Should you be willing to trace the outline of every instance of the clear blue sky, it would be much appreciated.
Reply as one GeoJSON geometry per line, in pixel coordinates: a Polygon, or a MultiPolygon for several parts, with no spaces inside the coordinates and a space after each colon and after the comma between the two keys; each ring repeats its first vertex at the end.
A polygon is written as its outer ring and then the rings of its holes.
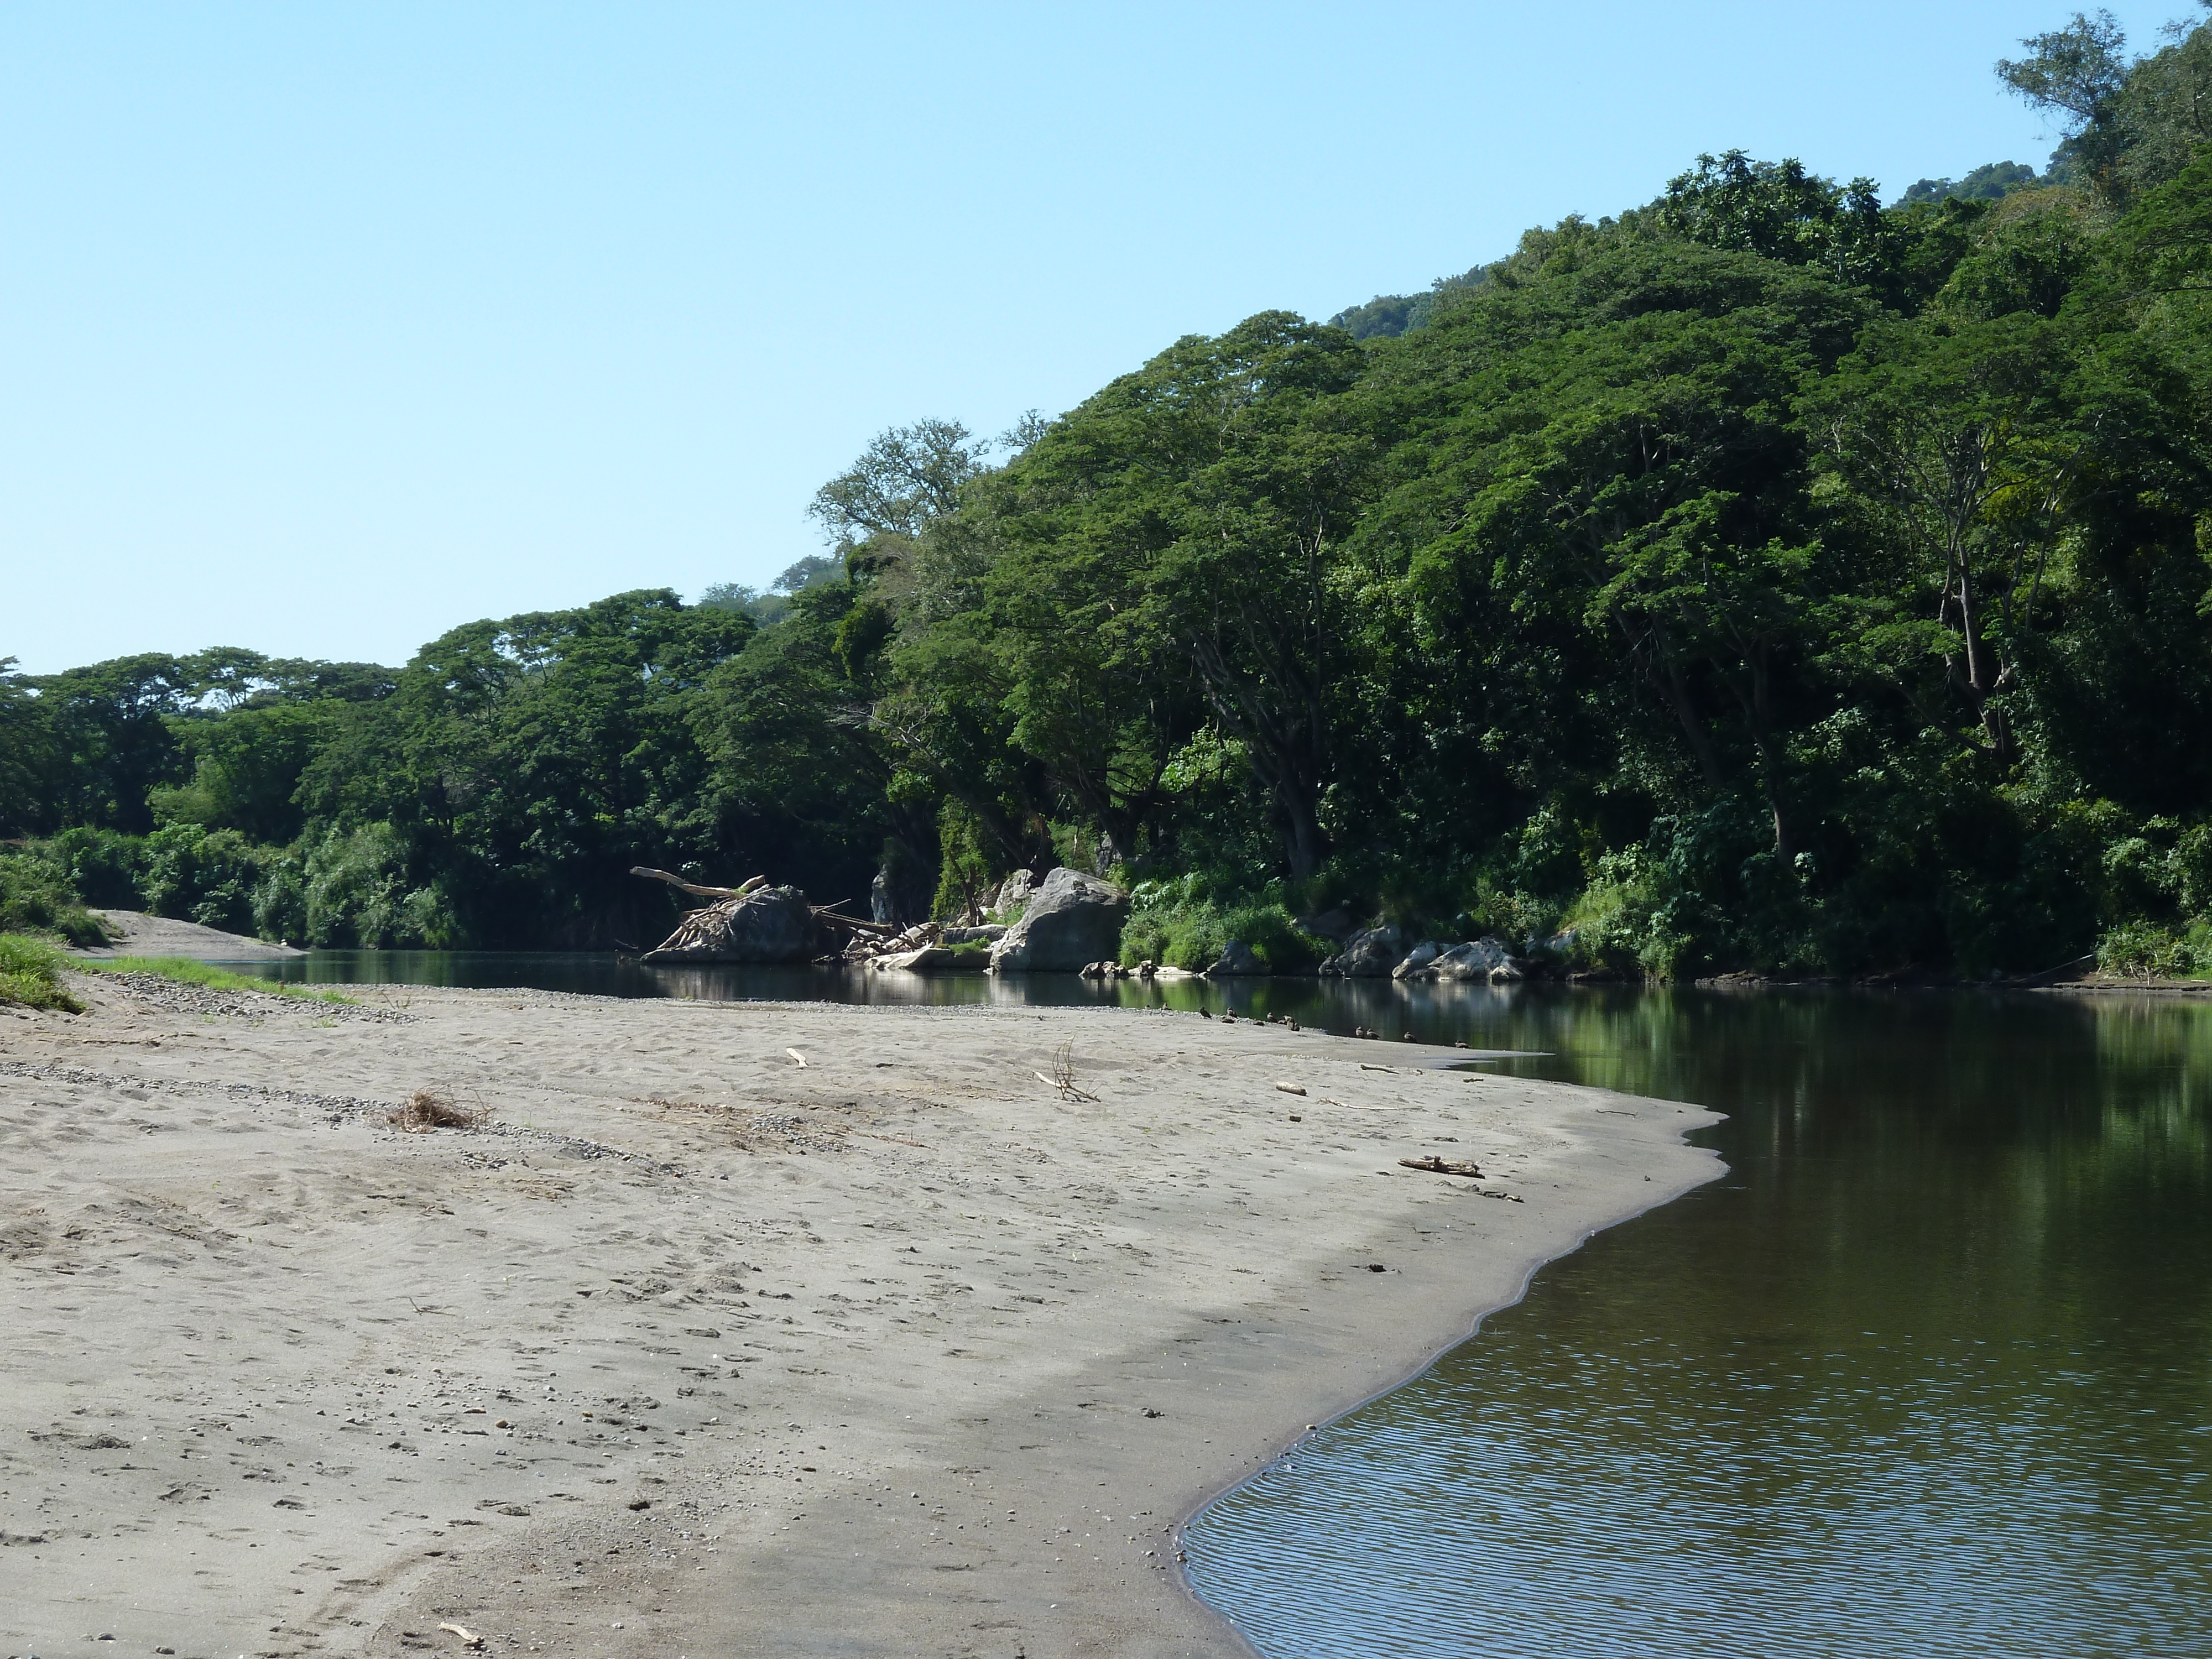
{"type": "MultiPolygon", "coordinates": [[[[1318,317],[1504,252],[1524,226],[1645,201],[1699,151],[1735,147],[1902,188],[2000,158],[2042,163],[2051,133],[1994,85],[1990,64],[2071,7],[1984,1],[1674,4],[852,6],[102,4],[11,0],[0,12],[0,650],[36,672],[131,652],[235,643],[282,654],[403,662],[422,641],[471,617],[567,605],[631,587],[766,580],[816,545],[805,502],[882,427],[932,415],[998,432],[1030,407],[1057,413],[1171,341],[1274,307],[1318,317]]],[[[2115,6],[2138,49],[2183,4],[2115,6]]]]}

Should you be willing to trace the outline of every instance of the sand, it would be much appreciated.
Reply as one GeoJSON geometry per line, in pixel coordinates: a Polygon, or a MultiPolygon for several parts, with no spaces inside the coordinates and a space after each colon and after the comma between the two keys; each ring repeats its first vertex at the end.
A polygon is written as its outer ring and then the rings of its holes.
{"type": "Polygon", "coordinates": [[[262,961],[305,957],[306,951],[183,921],[128,910],[107,909],[92,912],[106,923],[112,942],[106,947],[71,951],[70,954],[93,957],[125,956],[179,957],[212,962],[262,961]]]}
{"type": "Polygon", "coordinates": [[[460,1654],[459,1625],[495,1652],[564,1656],[1218,1655],[1245,1650],[1183,1584],[1176,1539],[1193,1509],[1335,1413],[1413,1371],[1587,1233],[1711,1178],[1718,1161],[1680,1139],[1710,1116],[1679,1105],[1433,1068],[1449,1052],[1148,1011],[725,1004],[392,988],[351,1009],[84,975],[85,1017],[0,1012],[0,1639],[7,1654],[460,1654]],[[386,1112],[424,1087],[485,1114],[480,1128],[400,1133],[386,1112]],[[1479,1161],[1482,1181],[1402,1170],[1398,1158],[1479,1161]],[[1084,1101],[1039,1081],[1064,1051],[1084,1101]]]}

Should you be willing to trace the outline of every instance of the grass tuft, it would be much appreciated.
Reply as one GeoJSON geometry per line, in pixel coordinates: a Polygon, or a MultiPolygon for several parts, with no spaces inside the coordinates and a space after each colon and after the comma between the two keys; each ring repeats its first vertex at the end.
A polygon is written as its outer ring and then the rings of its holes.
{"type": "Polygon", "coordinates": [[[357,1000],[334,990],[319,989],[300,984],[236,974],[212,965],[186,958],[134,957],[81,959],[70,965],[94,971],[119,974],[135,973],[149,974],[174,981],[219,990],[260,992],[329,1003],[351,1005],[357,1000]]]}
{"type": "Polygon", "coordinates": [[[405,1133],[428,1133],[441,1127],[467,1129],[477,1127],[485,1115],[482,1110],[459,1105],[446,1092],[420,1088],[403,1104],[391,1109],[386,1121],[405,1133]]]}
{"type": "Polygon", "coordinates": [[[61,974],[74,964],[59,950],[42,940],[15,933],[0,933],[0,1003],[75,1013],[83,1012],[83,1006],[64,988],[61,974]]]}

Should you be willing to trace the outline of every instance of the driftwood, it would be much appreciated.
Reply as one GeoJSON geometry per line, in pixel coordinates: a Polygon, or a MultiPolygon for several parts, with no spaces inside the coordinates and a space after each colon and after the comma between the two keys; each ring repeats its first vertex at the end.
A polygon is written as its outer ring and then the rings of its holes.
{"type": "MultiPolygon", "coordinates": [[[[723,903],[741,899],[768,884],[765,874],[754,876],[735,889],[692,883],[672,873],[647,866],[632,866],[631,875],[660,881],[684,892],[719,902],[684,917],[686,927],[696,918],[707,918],[723,903]]],[[[887,937],[898,933],[896,927],[839,914],[837,907],[818,907],[809,903],[808,908],[817,925],[860,933],[887,937]]],[[[686,929],[679,927],[678,936],[659,949],[680,948],[678,940],[686,929]]]]}
{"type": "Polygon", "coordinates": [[[871,935],[880,938],[895,938],[900,930],[894,926],[846,916],[833,910],[809,905],[816,923],[827,927],[842,927],[853,933],[871,935]]]}
{"type": "Polygon", "coordinates": [[[1440,1158],[1433,1156],[1424,1159],[1398,1159],[1400,1167],[1428,1172],[1472,1178],[1481,1178],[1482,1172],[1474,1163],[1449,1163],[1440,1158]]]}
{"type": "Polygon", "coordinates": [[[1058,1091],[1064,1101],[1097,1103],[1098,1097],[1081,1089],[1077,1084],[1073,1060],[1072,1042],[1063,1043],[1054,1055],[1054,1076],[1048,1077],[1041,1072],[1032,1072],[1039,1082],[1058,1091]]]}
{"type": "Polygon", "coordinates": [[[688,893],[704,897],[726,899],[740,897],[767,884],[767,878],[763,875],[754,876],[735,889],[694,884],[667,872],[645,866],[633,866],[629,873],[636,877],[659,880],[688,893]]]}

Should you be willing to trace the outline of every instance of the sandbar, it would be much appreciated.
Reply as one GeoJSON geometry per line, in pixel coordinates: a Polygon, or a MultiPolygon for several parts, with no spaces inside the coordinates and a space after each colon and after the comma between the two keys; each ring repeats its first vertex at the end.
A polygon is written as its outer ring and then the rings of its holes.
{"type": "Polygon", "coordinates": [[[1713,1119],[1698,1108],[1443,1067],[1452,1053],[1153,1010],[766,1004],[364,987],[354,1007],[85,975],[85,1016],[0,1011],[0,1638],[14,1654],[727,1656],[1218,1656],[1247,1651],[1178,1571],[1177,1530],[1194,1509],[1337,1413],[1418,1370],[1583,1237],[1719,1174],[1718,1158],[1682,1138],[1713,1119]],[[476,1127],[403,1131],[389,1112],[422,1090],[478,1115],[476,1127]],[[1406,1170],[1398,1158],[1479,1164],[1482,1179],[1406,1170]]]}

